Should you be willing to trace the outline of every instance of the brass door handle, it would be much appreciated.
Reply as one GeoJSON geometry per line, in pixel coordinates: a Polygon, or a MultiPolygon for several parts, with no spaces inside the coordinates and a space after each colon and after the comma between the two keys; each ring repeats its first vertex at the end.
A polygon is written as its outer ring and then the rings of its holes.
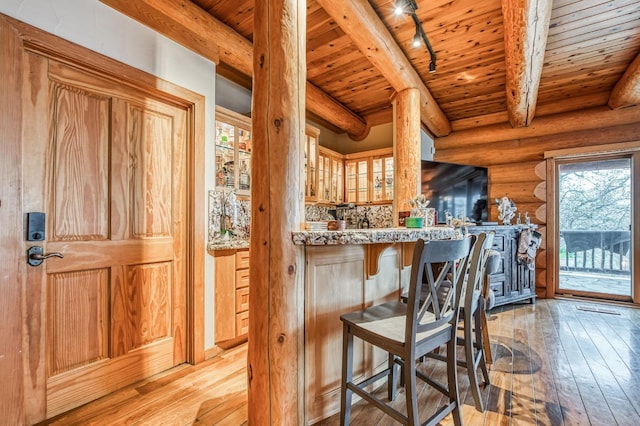
{"type": "Polygon", "coordinates": [[[28,249],[27,254],[27,261],[30,266],[38,266],[45,260],[52,257],[64,258],[64,254],[57,252],[48,253],[44,254],[42,247],[38,246],[33,246],[28,249]]]}

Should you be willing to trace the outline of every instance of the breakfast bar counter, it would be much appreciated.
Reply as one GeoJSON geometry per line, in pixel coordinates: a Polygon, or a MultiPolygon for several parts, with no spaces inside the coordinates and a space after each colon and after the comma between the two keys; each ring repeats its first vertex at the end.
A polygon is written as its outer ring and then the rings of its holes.
{"type": "MultiPolygon", "coordinates": [[[[292,233],[293,242],[299,249],[298,275],[304,296],[304,358],[305,424],[313,424],[338,412],[340,408],[340,399],[342,336],[341,314],[391,300],[398,300],[403,287],[408,283],[414,243],[420,238],[427,240],[452,238],[455,231],[449,227],[433,227],[429,228],[401,228],[349,229],[341,231],[301,231],[292,233]]],[[[354,351],[354,367],[360,374],[383,369],[387,362],[386,354],[356,340],[354,351]]]]}
{"type": "Polygon", "coordinates": [[[442,239],[452,238],[454,235],[454,228],[443,226],[433,226],[435,227],[415,228],[407,228],[403,227],[395,228],[348,229],[337,231],[302,231],[292,232],[292,238],[295,245],[335,245],[358,244],[393,243],[410,242],[414,242],[421,238],[425,240],[442,239]]]}

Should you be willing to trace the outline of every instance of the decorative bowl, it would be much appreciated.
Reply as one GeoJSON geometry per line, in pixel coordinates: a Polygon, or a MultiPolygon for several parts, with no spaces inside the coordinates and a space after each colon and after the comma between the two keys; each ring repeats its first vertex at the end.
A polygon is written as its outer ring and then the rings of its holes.
{"type": "Polygon", "coordinates": [[[406,218],[405,219],[405,226],[408,228],[422,228],[423,226],[423,220],[425,220],[421,217],[408,217],[406,218]]]}

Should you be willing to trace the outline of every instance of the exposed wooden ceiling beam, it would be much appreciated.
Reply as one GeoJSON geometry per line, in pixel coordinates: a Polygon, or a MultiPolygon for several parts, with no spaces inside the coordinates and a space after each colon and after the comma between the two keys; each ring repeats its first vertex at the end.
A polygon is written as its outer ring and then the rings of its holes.
{"type": "Polygon", "coordinates": [[[504,141],[514,142],[512,149],[516,150],[522,148],[517,142],[521,139],[588,130],[595,130],[615,126],[637,123],[640,116],[640,106],[616,110],[612,110],[606,106],[602,106],[571,112],[546,116],[537,118],[530,126],[521,128],[513,128],[507,123],[498,124],[454,132],[448,136],[435,139],[436,149],[443,149],[466,148],[476,145],[504,141]]]}
{"type": "Polygon", "coordinates": [[[615,109],[640,104],[640,53],[627,69],[621,78],[614,87],[610,96],[608,104],[611,108],[615,109]]]}
{"type": "MultiPolygon", "coordinates": [[[[191,2],[176,0],[101,0],[102,2],[166,36],[201,55],[217,63],[221,62],[248,76],[253,76],[253,44],[241,35],[191,2]]],[[[368,127],[363,119],[319,88],[307,83],[306,108],[312,112],[330,122],[353,137],[363,138],[368,131],[368,127]]]]}
{"type": "Polygon", "coordinates": [[[511,0],[502,2],[504,29],[506,73],[506,94],[509,122],[514,128],[528,126],[534,118],[547,41],[548,32],[552,6],[552,0],[511,0]]]}
{"type": "Polygon", "coordinates": [[[421,111],[421,119],[429,130],[438,136],[447,136],[451,131],[450,122],[422,80],[375,11],[367,0],[336,1],[332,0],[317,0],[317,2],[332,18],[353,41],[358,48],[398,92],[410,88],[416,88],[420,91],[421,111]]]}

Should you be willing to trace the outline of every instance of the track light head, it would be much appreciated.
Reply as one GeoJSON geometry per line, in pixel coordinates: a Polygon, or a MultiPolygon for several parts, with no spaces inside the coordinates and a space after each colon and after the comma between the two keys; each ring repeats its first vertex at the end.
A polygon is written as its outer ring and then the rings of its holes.
{"type": "Polygon", "coordinates": [[[421,36],[419,32],[420,31],[416,31],[412,41],[412,46],[415,48],[419,47],[421,43],[421,36]]]}

